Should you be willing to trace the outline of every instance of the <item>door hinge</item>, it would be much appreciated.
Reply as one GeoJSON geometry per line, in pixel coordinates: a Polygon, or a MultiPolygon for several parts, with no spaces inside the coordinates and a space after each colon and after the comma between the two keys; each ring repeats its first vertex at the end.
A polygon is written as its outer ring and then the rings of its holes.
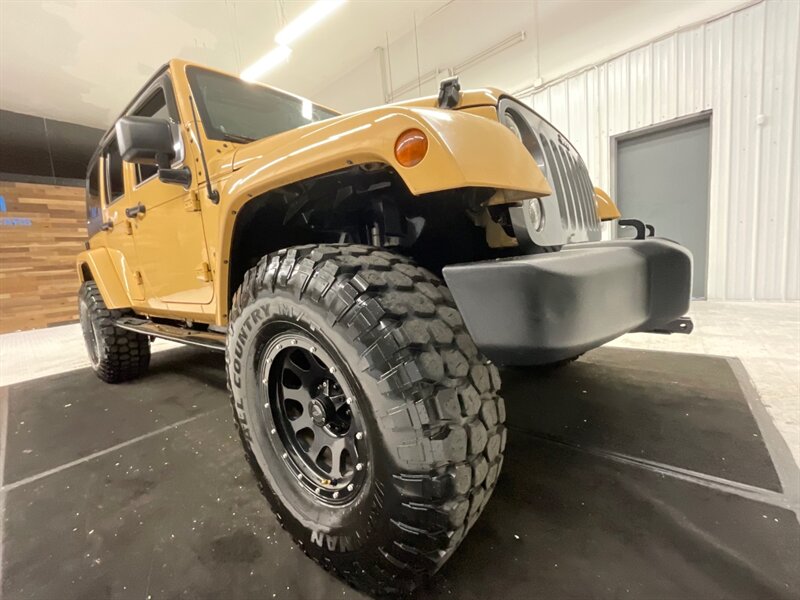
{"type": "Polygon", "coordinates": [[[192,190],[184,200],[184,207],[187,212],[195,212],[201,210],[199,197],[196,191],[192,190]]]}
{"type": "Polygon", "coordinates": [[[208,263],[207,262],[203,262],[198,270],[201,280],[205,282],[209,282],[213,280],[212,272],[208,263]]]}
{"type": "Polygon", "coordinates": [[[143,285],[143,280],[142,273],[139,271],[135,271],[133,275],[135,281],[137,285],[143,285]]]}
{"type": "Polygon", "coordinates": [[[129,220],[125,220],[126,226],[126,235],[133,235],[133,226],[131,221],[129,220]]]}

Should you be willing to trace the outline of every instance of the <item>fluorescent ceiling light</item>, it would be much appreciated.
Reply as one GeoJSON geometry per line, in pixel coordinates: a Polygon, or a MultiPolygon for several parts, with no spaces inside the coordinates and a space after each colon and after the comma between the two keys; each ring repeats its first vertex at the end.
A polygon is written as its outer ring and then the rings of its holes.
{"type": "Polygon", "coordinates": [[[241,72],[240,77],[247,81],[256,81],[270,70],[276,66],[287,60],[292,51],[289,47],[281,45],[273,49],[253,64],[241,72]]]}
{"type": "Polygon", "coordinates": [[[343,4],[346,0],[319,0],[312,5],[284,27],[275,37],[276,44],[287,46],[300,37],[333,12],[343,4]]]}
{"type": "Polygon", "coordinates": [[[311,101],[307,99],[302,99],[301,109],[301,113],[302,117],[310,121],[313,116],[313,107],[311,101]]]}

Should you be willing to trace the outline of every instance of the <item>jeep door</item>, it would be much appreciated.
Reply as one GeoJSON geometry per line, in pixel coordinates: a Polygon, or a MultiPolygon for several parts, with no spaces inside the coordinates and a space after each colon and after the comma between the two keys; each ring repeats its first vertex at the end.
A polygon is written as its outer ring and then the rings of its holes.
{"type": "MultiPolygon", "coordinates": [[[[190,312],[198,312],[197,306],[212,303],[213,290],[208,263],[201,212],[195,202],[194,184],[185,189],[179,184],[160,182],[156,166],[125,163],[132,184],[130,195],[138,213],[135,219],[135,237],[140,269],[148,303],[153,308],[168,308],[172,311],[180,311],[183,305],[195,305],[183,308],[190,312]],[[169,303],[168,307],[161,303],[169,303]]],[[[128,114],[169,119],[180,124],[169,75],[164,74],[143,93],[128,114]]],[[[181,167],[186,160],[184,132],[180,132],[182,137],[176,145],[176,157],[172,167],[181,167]]]]}
{"type": "Polygon", "coordinates": [[[92,168],[90,177],[99,177],[99,187],[102,199],[103,223],[101,235],[105,236],[104,245],[107,249],[118,276],[124,284],[132,300],[144,300],[144,291],[133,233],[134,225],[126,213],[136,202],[129,190],[131,185],[126,181],[127,173],[120,155],[116,137],[112,134],[104,146],[96,165],[99,169],[92,168]]]}

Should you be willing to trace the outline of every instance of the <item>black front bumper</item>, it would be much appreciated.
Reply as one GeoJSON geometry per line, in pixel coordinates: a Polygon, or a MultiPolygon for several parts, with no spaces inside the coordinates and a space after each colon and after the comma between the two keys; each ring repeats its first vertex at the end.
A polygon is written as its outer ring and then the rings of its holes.
{"type": "Polygon", "coordinates": [[[500,364],[521,365],[545,364],[572,357],[603,344],[627,332],[661,330],[688,311],[691,291],[692,267],[691,254],[677,243],[662,238],[649,238],[644,240],[619,240],[568,246],[558,252],[444,267],[444,276],[475,343],[487,357],[500,364]]]}

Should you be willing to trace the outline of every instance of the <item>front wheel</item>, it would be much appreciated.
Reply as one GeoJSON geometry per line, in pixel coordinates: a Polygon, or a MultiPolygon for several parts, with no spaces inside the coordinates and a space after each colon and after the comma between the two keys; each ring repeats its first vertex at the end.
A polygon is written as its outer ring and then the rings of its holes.
{"type": "Polygon", "coordinates": [[[236,421],[247,458],[263,492],[284,527],[309,556],[358,589],[377,595],[410,590],[444,563],[479,516],[495,486],[501,468],[506,436],[498,370],[478,353],[444,283],[401,256],[361,245],[300,246],[267,256],[247,273],[232,306],[227,351],[227,371],[236,421]]]}

